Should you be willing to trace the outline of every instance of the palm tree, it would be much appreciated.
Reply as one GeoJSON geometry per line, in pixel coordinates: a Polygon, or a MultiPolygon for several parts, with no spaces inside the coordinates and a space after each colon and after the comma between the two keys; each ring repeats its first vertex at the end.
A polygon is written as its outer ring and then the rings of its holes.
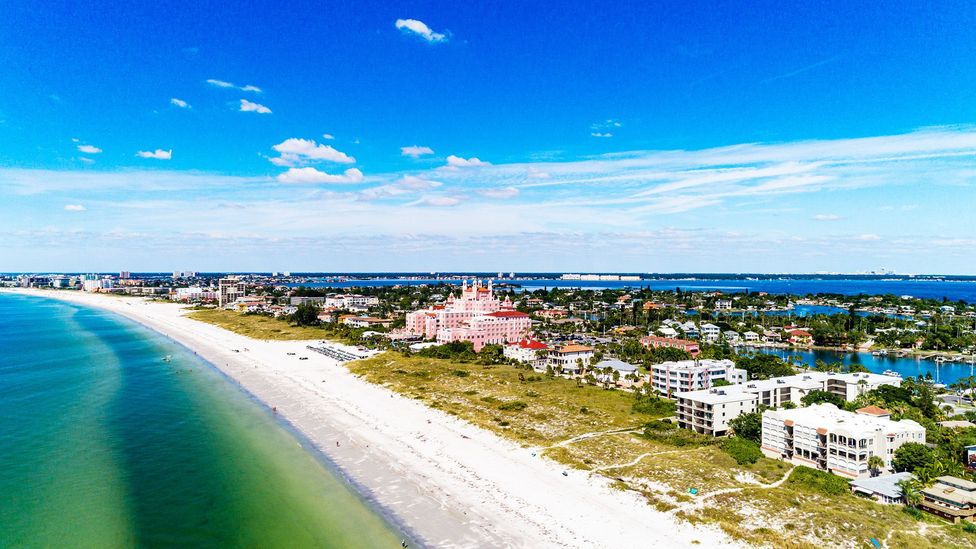
{"type": "Polygon", "coordinates": [[[895,484],[901,489],[906,506],[913,508],[917,508],[920,504],[922,500],[922,496],[917,482],[914,479],[908,478],[899,481],[895,484]]]}
{"type": "Polygon", "coordinates": [[[869,456],[869,458],[867,463],[868,467],[871,471],[872,476],[878,476],[881,470],[884,466],[884,461],[881,457],[876,455],[869,456]]]}

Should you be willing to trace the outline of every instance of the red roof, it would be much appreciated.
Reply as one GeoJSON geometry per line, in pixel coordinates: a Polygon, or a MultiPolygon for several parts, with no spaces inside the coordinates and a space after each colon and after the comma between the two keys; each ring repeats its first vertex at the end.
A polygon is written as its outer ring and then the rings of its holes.
{"type": "Polygon", "coordinates": [[[489,313],[485,316],[490,316],[502,318],[517,318],[528,317],[528,314],[517,311],[496,311],[498,312],[489,313]]]}
{"type": "Polygon", "coordinates": [[[789,330],[791,331],[787,332],[794,336],[807,337],[812,337],[811,334],[803,330],[795,329],[793,330],[789,330]]]}
{"type": "Polygon", "coordinates": [[[536,350],[544,350],[549,348],[546,344],[534,339],[523,339],[514,344],[517,345],[521,348],[536,350]]]}
{"type": "Polygon", "coordinates": [[[857,413],[868,415],[877,416],[889,416],[890,412],[886,410],[879,407],[872,405],[870,405],[856,410],[857,413]]]}

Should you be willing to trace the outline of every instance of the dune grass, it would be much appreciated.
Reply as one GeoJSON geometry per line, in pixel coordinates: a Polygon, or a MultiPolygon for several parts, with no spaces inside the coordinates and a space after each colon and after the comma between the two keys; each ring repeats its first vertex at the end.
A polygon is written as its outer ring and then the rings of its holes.
{"type": "Polygon", "coordinates": [[[717,525],[734,537],[756,544],[777,547],[868,547],[870,536],[887,543],[887,547],[976,547],[976,535],[926,515],[921,522],[901,511],[901,506],[883,506],[835,489],[842,484],[818,477],[819,473],[763,457],[753,464],[740,465],[712,439],[674,437],[658,422],[648,438],[642,427],[657,418],[631,410],[635,399],[630,393],[591,386],[580,387],[573,381],[506,366],[491,366],[387,353],[348,364],[349,369],[367,380],[416,399],[531,448],[564,465],[613,479],[614,488],[640,492],[653,507],[691,521],[717,525]],[[792,471],[794,475],[777,488],[769,487],[792,471]]]}
{"type": "Polygon", "coordinates": [[[268,340],[304,340],[321,339],[327,336],[327,332],[321,327],[301,327],[290,324],[288,320],[259,315],[247,315],[232,311],[221,309],[201,309],[193,311],[186,316],[190,318],[216,325],[238,334],[257,339],[268,340]]]}

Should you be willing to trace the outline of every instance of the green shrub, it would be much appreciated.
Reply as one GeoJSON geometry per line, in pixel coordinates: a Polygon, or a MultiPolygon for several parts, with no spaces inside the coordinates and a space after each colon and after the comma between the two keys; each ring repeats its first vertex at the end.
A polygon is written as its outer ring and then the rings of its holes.
{"type": "Polygon", "coordinates": [[[797,466],[793,471],[787,481],[788,484],[796,488],[819,492],[828,495],[838,495],[848,493],[849,489],[848,481],[843,478],[828,472],[817,470],[803,466],[797,466]]]}
{"type": "Polygon", "coordinates": [[[655,416],[669,416],[675,413],[676,409],[676,404],[669,400],[661,398],[655,395],[639,395],[636,399],[632,406],[632,410],[637,413],[655,416]]]}
{"type": "MultiPolygon", "coordinates": [[[[969,522],[964,522],[963,527],[962,527],[965,532],[970,533],[976,533],[976,524],[969,522]]],[[[914,510],[918,511],[917,509],[914,510]]]]}
{"type": "Polygon", "coordinates": [[[464,377],[468,377],[470,375],[468,371],[462,370],[454,370],[452,373],[453,376],[464,378],[464,377]]]}
{"type": "Polygon", "coordinates": [[[750,440],[738,437],[732,437],[721,441],[720,448],[733,458],[740,465],[754,464],[763,456],[758,444],[750,440]]]}
{"type": "Polygon", "coordinates": [[[516,400],[503,403],[497,407],[499,410],[506,411],[519,411],[524,410],[528,406],[525,402],[516,400]]]}

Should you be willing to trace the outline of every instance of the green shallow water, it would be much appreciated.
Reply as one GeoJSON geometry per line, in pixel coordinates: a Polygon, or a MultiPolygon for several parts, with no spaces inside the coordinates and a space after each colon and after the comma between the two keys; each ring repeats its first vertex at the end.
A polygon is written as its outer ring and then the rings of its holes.
{"type": "Polygon", "coordinates": [[[147,329],[109,313],[39,298],[0,294],[0,547],[290,547],[399,547],[403,535],[369,507],[268,412],[211,367],[184,348],[147,329]],[[172,354],[171,363],[160,360],[172,354]]]}

